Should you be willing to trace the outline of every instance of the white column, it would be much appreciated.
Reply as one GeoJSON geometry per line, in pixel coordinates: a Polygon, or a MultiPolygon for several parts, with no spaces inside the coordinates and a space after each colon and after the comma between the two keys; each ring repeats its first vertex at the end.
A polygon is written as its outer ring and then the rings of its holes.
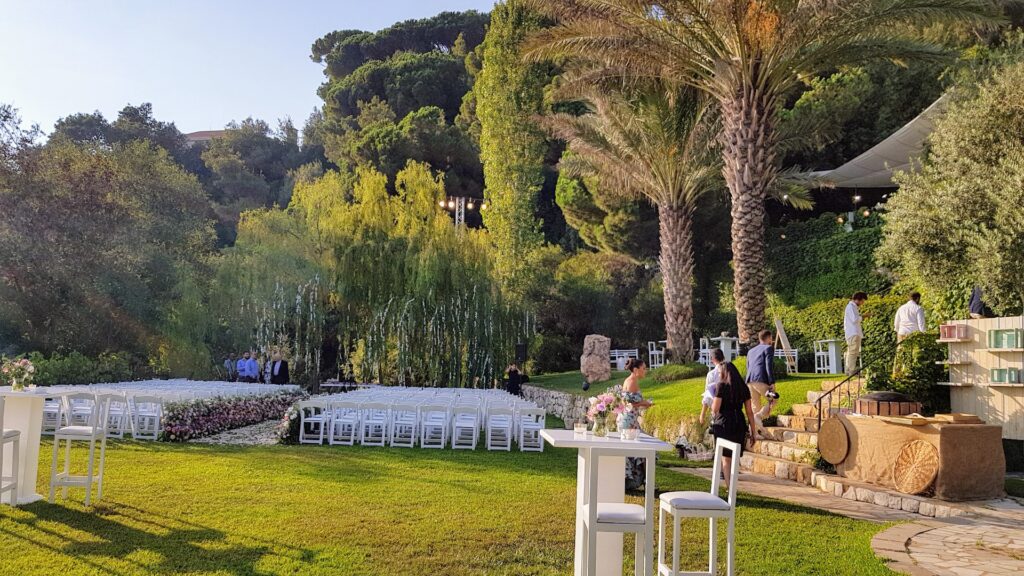
{"type": "MultiPolygon", "coordinates": [[[[20,431],[20,444],[18,502],[21,505],[41,500],[42,496],[36,493],[36,489],[44,398],[42,395],[16,394],[5,394],[4,427],[20,431]]],[[[4,451],[3,469],[6,474],[12,469],[13,446],[8,445],[4,451]]]]}

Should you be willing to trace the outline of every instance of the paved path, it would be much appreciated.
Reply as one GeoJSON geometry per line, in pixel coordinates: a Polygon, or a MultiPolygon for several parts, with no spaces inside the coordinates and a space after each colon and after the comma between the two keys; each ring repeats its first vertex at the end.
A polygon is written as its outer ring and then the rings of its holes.
{"type": "MultiPolygon", "coordinates": [[[[914,576],[999,576],[1024,574],[1024,505],[1013,499],[990,501],[971,506],[971,516],[945,519],[931,519],[870,504],[846,500],[803,485],[762,475],[745,473],[740,475],[740,491],[777,499],[867,521],[901,523],[877,534],[872,541],[872,548],[877,555],[890,561],[888,567],[897,572],[914,576]]],[[[676,468],[672,470],[708,478],[712,475],[711,469],[676,468]]]]}
{"type": "Polygon", "coordinates": [[[268,445],[277,444],[276,427],[279,423],[278,418],[253,425],[226,431],[212,436],[191,440],[192,443],[238,445],[268,445]]]}

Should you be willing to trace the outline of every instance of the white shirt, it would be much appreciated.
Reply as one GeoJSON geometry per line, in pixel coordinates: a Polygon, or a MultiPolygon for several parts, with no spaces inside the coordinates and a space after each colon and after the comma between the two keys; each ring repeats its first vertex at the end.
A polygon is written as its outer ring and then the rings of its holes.
{"type": "Polygon", "coordinates": [[[923,308],[917,303],[911,300],[904,304],[898,309],[894,319],[894,329],[898,335],[908,335],[917,332],[925,332],[925,316],[923,308]]]}
{"type": "Polygon", "coordinates": [[[704,406],[711,407],[716,394],[716,390],[719,379],[718,376],[718,365],[713,365],[709,371],[706,380],[706,384],[704,392],[702,395],[702,403],[704,406]]]}
{"type": "Polygon", "coordinates": [[[861,325],[862,317],[859,310],[859,306],[851,300],[846,307],[844,317],[844,326],[845,338],[848,339],[855,336],[859,336],[863,337],[863,334],[861,325]]]}

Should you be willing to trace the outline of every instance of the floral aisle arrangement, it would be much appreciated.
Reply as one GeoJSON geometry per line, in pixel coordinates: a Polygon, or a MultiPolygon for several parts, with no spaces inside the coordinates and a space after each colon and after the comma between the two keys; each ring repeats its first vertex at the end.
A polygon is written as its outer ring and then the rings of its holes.
{"type": "Polygon", "coordinates": [[[276,430],[278,443],[283,444],[298,444],[299,430],[301,422],[299,416],[298,403],[293,403],[285,412],[283,417],[277,425],[276,430]]]}
{"type": "Polygon", "coordinates": [[[3,376],[3,380],[8,384],[11,385],[13,390],[18,391],[32,385],[36,368],[28,358],[12,359],[8,359],[4,358],[0,372],[3,376]]]}
{"type": "Polygon", "coordinates": [[[308,396],[305,392],[290,391],[264,395],[248,396],[220,397],[170,403],[165,408],[164,424],[161,439],[165,441],[182,442],[195,438],[207,436],[228,430],[280,418],[280,414],[298,401],[308,396]]]}

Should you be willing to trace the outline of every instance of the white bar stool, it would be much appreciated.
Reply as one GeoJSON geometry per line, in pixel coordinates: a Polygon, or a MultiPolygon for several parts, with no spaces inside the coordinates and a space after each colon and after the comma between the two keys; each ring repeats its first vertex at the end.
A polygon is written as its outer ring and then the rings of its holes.
{"type": "Polygon", "coordinates": [[[636,576],[651,576],[653,556],[653,518],[648,515],[649,510],[653,511],[653,507],[646,505],[654,497],[655,469],[655,457],[644,457],[646,466],[645,504],[615,503],[598,501],[598,478],[599,466],[596,458],[588,464],[587,498],[582,510],[583,528],[583,537],[586,549],[582,571],[585,576],[597,576],[597,536],[599,532],[630,533],[635,534],[635,547],[634,572],[636,576]]]}
{"type": "Polygon", "coordinates": [[[54,503],[56,487],[62,487],[62,497],[66,499],[69,487],[81,487],[86,488],[85,505],[90,506],[93,480],[97,482],[97,499],[102,499],[107,429],[110,403],[116,396],[103,394],[95,395],[88,393],[73,393],[65,395],[63,399],[65,409],[70,415],[73,403],[77,401],[80,408],[80,414],[88,414],[86,423],[78,425],[74,424],[58,428],[54,435],[54,441],[50,480],[49,502],[54,503]],[[70,474],[70,454],[72,441],[89,441],[89,449],[87,474],[83,476],[70,474]],[[64,472],[57,473],[59,449],[62,440],[66,442],[64,472]],[[95,472],[95,450],[97,441],[100,443],[100,458],[98,475],[95,472]],[[91,409],[87,411],[83,408],[88,405],[91,409]]]}
{"type": "Polygon", "coordinates": [[[717,559],[717,533],[718,521],[723,518],[728,519],[727,542],[727,576],[733,576],[735,568],[735,542],[734,533],[737,483],[741,449],[740,445],[723,439],[717,439],[716,443],[711,492],[681,491],[663,493],[660,497],[659,524],[658,576],[715,576],[717,559]],[[709,571],[693,572],[683,572],[679,571],[680,555],[680,522],[683,517],[692,518],[710,518],[709,549],[709,571]],[[723,449],[732,449],[728,495],[728,500],[722,500],[718,495],[721,473],[723,449]],[[672,566],[665,565],[665,552],[663,544],[665,540],[665,529],[664,516],[666,512],[673,516],[673,531],[672,566]]]}
{"type": "Polygon", "coordinates": [[[4,397],[0,395],[0,503],[4,493],[9,493],[9,502],[12,507],[18,506],[18,487],[20,447],[20,431],[3,428],[5,404],[4,397]],[[4,454],[7,444],[12,444],[13,449],[11,461],[12,465],[11,475],[5,475],[3,470],[4,462],[4,454]]]}

